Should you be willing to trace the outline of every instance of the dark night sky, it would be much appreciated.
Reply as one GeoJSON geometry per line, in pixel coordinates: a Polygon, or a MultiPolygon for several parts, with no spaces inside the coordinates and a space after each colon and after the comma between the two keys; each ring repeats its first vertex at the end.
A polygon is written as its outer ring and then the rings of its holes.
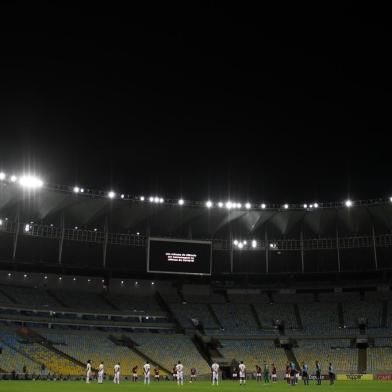
{"type": "Polygon", "coordinates": [[[226,8],[225,3],[201,2],[186,6],[155,9],[151,3],[146,9],[93,8],[83,9],[48,6],[38,9],[7,8],[2,11],[0,71],[0,170],[17,171],[30,167],[52,183],[75,184],[138,194],[158,193],[166,197],[182,197],[205,200],[209,195],[214,199],[231,197],[240,201],[292,202],[341,200],[349,195],[355,199],[390,195],[390,143],[387,136],[391,128],[391,26],[386,9],[357,8],[357,4],[330,8],[252,8],[238,1],[238,8],[226,8]]]}

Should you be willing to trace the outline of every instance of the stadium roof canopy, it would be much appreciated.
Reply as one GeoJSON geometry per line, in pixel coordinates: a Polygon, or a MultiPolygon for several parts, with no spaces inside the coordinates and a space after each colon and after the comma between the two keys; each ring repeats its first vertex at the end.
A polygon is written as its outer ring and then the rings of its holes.
{"type": "Polygon", "coordinates": [[[23,189],[16,184],[0,182],[0,219],[17,220],[21,222],[58,226],[63,221],[66,228],[95,229],[102,230],[105,225],[110,233],[136,233],[162,236],[227,239],[236,237],[253,238],[264,240],[267,232],[268,238],[299,238],[302,232],[303,238],[329,238],[338,236],[351,236],[370,235],[373,231],[377,234],[390,233],[392,228],[392,203],[386,199],[357,203],[350,207],[338,205],[323,206],[319,208],[307,208],[299,206],[256,208],[227,209],[216,206],[211,208],[193,203],[181,205],[173,203],[154,203],[137,201],[133,199],[121,198],[110,199],[101,195],[75,193],[57,188],[46,187],[33,191],[23,189]]]}

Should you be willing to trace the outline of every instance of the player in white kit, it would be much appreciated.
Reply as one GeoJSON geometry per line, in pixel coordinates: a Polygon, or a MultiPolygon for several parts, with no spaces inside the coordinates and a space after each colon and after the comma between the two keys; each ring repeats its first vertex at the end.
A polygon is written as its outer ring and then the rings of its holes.
{"type": "Polygon", "coordinates": [[[246,382],[246,367],[243,362],[244,361],[241,361],[239,367],[239,373],[240,385],[245,384],[246,382]]]}
{"type": "Polygon", "coordinates": [[[114,367],[114,377],[113,381],[115,384],[119,384],[120,382],[120,363],[117,363],[114,367]]]}
{"type": "Polygon", "coordinates": [[[219,385],[219,364],[215,362],[211,365],[212,375],[212,385],[219,385]]]}
{"type": "Polygon", "coordinates": [[[86,383],[90,383],[91,371],[91,361],[89,360],[87,361],[86,370],[86,383]]]}
{"type": "Polygon", "coordinates": [[[184,380],[183,373],[184,368],[180,361],[179,360],[176,366],[177,378],[177,382],[178,386],[181,385],[183,385],[184,380]]]}
{"type": "Polygon", "coordinates": [[[105,363],[101,362],[98,368],[98,383],[103,383],[104,371],[104,364],[105,363]]]}
{"type": "Polygon", "coordinates": [[[144,376],[144,384],[150,384],[150,365],[148,361],[144,364],[143,368],[144,376]]]}

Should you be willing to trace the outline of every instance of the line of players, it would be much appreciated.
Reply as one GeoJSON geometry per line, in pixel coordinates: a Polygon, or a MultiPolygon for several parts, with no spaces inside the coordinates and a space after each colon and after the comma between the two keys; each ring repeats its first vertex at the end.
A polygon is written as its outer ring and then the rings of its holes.
{"type": "MultiPolygon", "coordinates": [[[[286,369],[285,378],[288,384],[295,386],[298,382],[300,374],[305,385],[309,385],[309,369],[307,364],[303,361],[301,369],[297,369],[295,363],[291,362],[286,365],[286,369]]],[[[239,379],[240,386],[246,383],[246,367],[242,360],[237,368],[233,368],[233,380],[239,379]]],[[[256,381],[260,382],[263,376],[265,384],[270,382],[270,373],[268,365],[264,361],[263,369],[258,365],[256,365],[256,381]]],[[[184,365],[179,361],[173,368],[173,380],[176,380],[178,385],[181,386],[184,384],[184,365]]],[[[219,364],[215,362],[211,366],[211,375],[212,385],[219,386],[219,364]]],[[[147,361],[143,366],[144,384],[150,384],[151,364],[147,361]]],[[[322,375],[320,362],[316,360],[315,365],[315,376],[317,385],[321,385],[322,375]]],[[[116,385],[120,383],[120,363],[116,363],[114,367],[114,374],[113,381],[116,385]]],[[[104,364],[102,361],[98,368],[97,379],[99,384],[103,383],[104,373],[104,364]]],[[[335,375],[332,363],[329,363],[328,370],[328,378],[331,385],[335,383],[335,375]]],[[[92,371],[91,361],[88,359],[86,367],[86,383],[90,383],[92,371]]],[[[274,362],[271,366],[271,379],[273,383],[277,381],[277,370],[274,362]]],[[[133,379],[136,383],[138,379],[138,365],[132,369],[133,379]]],[[[196,369],[192,367],[191,371],[190,382],[196,381],[196,369]]],[[[160,370],[156,367],[154,370],[154,377],[155,381],[159,381],[160,377],[160,370]]]]}
{"type": "MultiPolygon", "coordinates": [[[[173,371],[173,379],[176,380],[179,386],[183,386],[184,382],[184,367],[179,360],[178,363],[174,366],[173,371]]],[[[219,364],[214,363],[211,365],[212,379],[212,385],[219,385],[219,364]]],[[[147,361],[143,366],[143,370],[144,384],[150,384],[151,364],[147,361]]],[[[113,383],[118,384],[120,383],[120,363],[115,363],[114,370],[113,383]]],[[[92,368],[91,361],[88,359],[86,367],[86,383],[90,383],[92,378],[92,368]]],[[[104,364],[102,361],[98,367],[97,378],[98,383],[102,384],[104,377],[104,364]]],[[[138,379],[138,366],[132,367],[132,378],[135,383],[138,379]]],[[[155,381],[160,381],[160,370],[156,367],[154,370],[154,377],[155,381]]],[[[192,367],[191,371],[190,382],[196,381],[196,369],[192,367]]],[[[245,372],[245,368],[243,364],[244,370],[245,372]]]]}

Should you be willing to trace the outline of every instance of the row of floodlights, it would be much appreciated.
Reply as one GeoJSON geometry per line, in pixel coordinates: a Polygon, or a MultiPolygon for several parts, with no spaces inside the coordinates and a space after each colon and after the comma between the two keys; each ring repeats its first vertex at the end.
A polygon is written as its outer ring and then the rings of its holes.
{"type": "MultiPolygon", "coordinates": [[[[256,240],[254,239],[250,241],[244,240],[239,240],[235,239],[233,242],[233,246],[236,248],[240,249],[254,248],[254,249],[258,247],[258,244],[256,240]]],[[[271,249],[277,249],[277,244],[272,242],[268,244],[271,249]]]]}
{"type": "Polygon", "coordinates": [[[8,177],[7,176],[4,172],[0,172],[0,181],[3,181],[8,180],[13,183],[19,183],[22,187],[31,189],[40,188],[44,185],[43,181],[39,178],[35,176],[28,175],[24,175],[20,177],[15,176],[17,175],[12,175],[8,177]]]}
{"type": "MultiPolygon", "coordinates": [[[[41,188],[44,184],[40,178],[30,175],[25,175],[18,177],[15,175],[7,176],[4,172],[0,172],[0,181],[8,180],[14,183],[19,183],[22,187],[30,189],[41,188]]],[[[266,209],[267,205],[263,203],[259,205],[252,205],[249,201],[243,204],[238,202],[229,201],[223,202],[222,201],[216,202],[209,200],[204,203],[207,208],[217,207],[220,208],[225,208],[229,210],[234,209],[248,209],[257,208],[266,209]]],[[[137,197],[141,202],[148,201],[151,203],[160,204],[164,203],[164,198],[156,196],[151,196],[147,198],[143,196],[137,197]]],[[[107,197],[111,199],[119,198],[124,199],[126,195],[122,194],[118,194],[112,190],[107,193],[107,197]]],[[[311,204],[303,203],[303,208],[307,210],[317,209],[320,205],[316,202],[311,204]]],[[[85,189],[78,186],[73,186],[73,193],[84,193],[85,189]]],[[[355,203],[350,200],[346,200],[343,204],[347,207],[352,207],[355,203]]],[[[185,200],[181,198],[176,201],[181,206],[186,204],[185,200]]],[[[290,205],[286,203],[282,205],[282,209],[289,209],[290,205]]],[[[392,197],[390,197],[390,201],[392,202],[392,197]]]]}
{"type": "Polygon", "coordinates": [[[235,239],[233,242],[233,244],[236,248],[241,249],[248,247],[257,248],[257,242],[258,241],[254,240],[248,242],[247,240],[242,240],[242,241],[235,239]]]}
{"type": "MultiPolygon", "coordinates": [[[[24,274],[23,277],[24,279],[28,279],[28,274],[24,274]]],[[[48,275],[44,275],[43,278],[44,280],[48,280],[48,275]]],[[[12,278],[13,274],[11,273],[9,273],[7,274],[9,278],[12,278]]],[[[121,286],[123,286],[125,285],[125,281],[123,280],[121,280],[121,286]]],[[[57,279],[61,282],[63,278],[60,275],[57,279]]],[[[135,286],[138,286],[140,282],[136,281],[134,283],[135,286]]],[[[153,281],[151,281],[151,286],[155,286],[155,282],[153,281]]],[[[89,277],[87,280],[88,284],[89,283],[92,281],[89,277]]],[[[77,281],[77,278],[75,277],[72,278],[73,281],[77,281]]],[[[103,283],[104,285],[105,282],[102,278],[101,283],[103,283]]]]}

